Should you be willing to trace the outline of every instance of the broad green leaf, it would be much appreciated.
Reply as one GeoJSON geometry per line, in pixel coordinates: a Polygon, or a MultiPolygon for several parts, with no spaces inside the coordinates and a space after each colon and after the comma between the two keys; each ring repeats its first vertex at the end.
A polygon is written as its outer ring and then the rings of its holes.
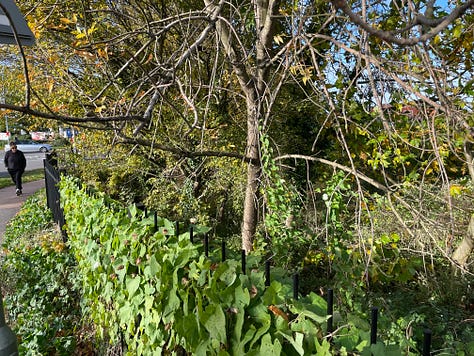
{"type": "Polygon", "coordinates": [[[380,341],[375,344],[373,344],[370,346],[370,350],[371,350],[373,356],[385,356],[385,345],[381,342],[380,341]]]}
{"type": "Polygon", "coordinates": [[[211,339],[214,339],[221,343],[226,343],[226,322],[224,313],[220,305],[215,304],[207,306],[202,316],[202,322],[206,329],[209,333],[211,339]]]}
{"type": "Polygon", "coordinates": [[[190,349],[194,350],[197,349],[202,339],[200,333],[200,329],[199,322],[197,319],[196,315],[192,314],[188,314],[188,315],[176,320],[175,322],[175,326],[178,333],[185,341],[185,344],[190,346],[190,349]]]}
{"type": "MultiPolygon", "coordinates": [[[[245,334],[244,334],[243,338],[239,341],[239,339],[235,340],[236,339],[232,340],[232,350],[234,355],[240,355],[245,353],[245,349],[248,342],[249,343],[253,339],[256,331],[254,326],[250,325],[246,331],[245,329],[245,334]]],[[[244,330],[242,329],[241,328],[240,332],[244,330]]]]}
{"type": "Polygon", "coordinates": [[[163,311],[163,319],[166,324],[174,319],[173,315],[176,310],[180,309],[181,305],[179,297],[178,297],[176,292],[176,288],[172,288],[169,292],[168,294],[168,298],[166,302],[166,305],[163,311]]]}
{"type": "Polygon", "coordinates": [[[316,354],[319,356],[330,356],[332,355],[330,351],[331,345],[328,341],[327,339],[323,339],[320,344],[317,338],[315,338],[316,354]]]}
{"type": "Polygon", "coordinates": [[[160,268],[160,266],[157,261],[155,255],[152,255],[150,259],[149,264],[151,276],[155,276],[159,272],[160,268]]]}
{"type": "Polygon", "coordinates": [[[141,277],[139,276],[134,277],[136,278],[128,277],[127,275],[126,282],[126,288],[128,292],[129,298],[131,298],[135,293],[138,289],[140,285],[141,281],[141,277]]]}
{"type": "Polygon", "coordinates": [[[119,316],[121,323],[128,323],[130,320],[132,316],[131,309],[129,304],[126,304],[119,309],[119,316]]]}
{"type": "Polygon", "coordinates": [[[228,286],[232,285],[235,281],[237,278],[237,274],[233,265],[231,267],[229,263],[224,263],[219,265],[218,269],[216,270],[215,275],[219,277],[219,279],[223,282],[228,286]]]}
{"type": "Polygon", "coordinates": [[[311,319],[317,323],[320,324],[326,323],[327,319],[328,321],[329,316],[326,315],[322,316],[316,314],[308,310],[302,310],[300,314],[309,318],[310,319],[311,319]]]}
{"type": "Polygon", "coordinates": [[[287,340],[288,340],[295,350],[299,355],[304,355],[304,349],[303,345],[304,335],[300,333],[294,333],[294,337],[291,336],[280,332],[280,336],[281,335],[287,340]]]}
{"type": "Polygon", "coordinates": [[[239,308],[243,308],[248,305],[249,305],[250,299],[250,294],[247,288],[244,289],[240,283],[235,289],[235,303],[239,308]]]}
{"type": "Polygon", "coordinates": [[[267,333],[262,338],[260,350],[260,354],[263,355],[280,355],[282,350],[282,346],[277,338],[274,343],[272,343],[271,336],[271,335],[267,333]]]}
{"type": "Polygon", "coordinates": [[[360,337],[357,329],[355,328],[342,328],[339,333],[339,336],[335,339],[335,343],[344,347],[349,351],[351,351],[355,350],[359,343],[359,341],[360,337]]]}

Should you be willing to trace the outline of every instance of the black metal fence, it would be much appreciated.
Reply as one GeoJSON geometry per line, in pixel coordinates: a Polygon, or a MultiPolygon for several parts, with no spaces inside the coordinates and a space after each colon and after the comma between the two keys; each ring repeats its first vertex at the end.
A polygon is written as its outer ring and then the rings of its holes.
{"type": "MultiPolygon", "coordinates": [[[[327,307],[327,314],[328,318],[327,323],[327,333],[326,337],[331,341],[334,330],[333,326],[334,304],[334,293],[332,289],[327,289],[326,297],[327,307]]],[[[379,311],[378,307],[371,307],[370,328],[370,345],[376,344],[378,339],[377,335],[378,329],[378,317],[379,311]]],[[[431,356],[432,331],[426,327],[423,331],[423,343],[421,353],[422,356],[431,356]]],[[[298,300],[300,295],[299,284],[299,274],[297,273],[293,275],[293,299],[298,300]]],[[[265,285],[269,287],[271,280],[271,264],[269,260],[265,260],[265,285]]],[[[203,244],[205,257],[209,257],[209,239],[207,234],[204,234],[201,240],[203,244]]],[[[245,250],[241,250],[241,261],[242,273],[245,275],[247,271],[246,263],[247,256],[245,250]]],[[[221,243],[222,262],[226,260],[226,246],[224,238],[221,243]]],[[[194,235],[193,226],[191,225],[189,229],[190,240],[191,244],[195,242],[196,236],[194,235]]],[[[179,236],[179,222],[176,222],[175,229],[175,234],[179,236]]],[[[155,231],[157,230],[156,219],[156,212],[155,215],[155,231]]]]}
{"type": "MultiPolygon", "coordinates": [[[[67,242],[67,237],[65,232],[62,228],[65,222],[62,208],[60,206],[60,197],[59,190],[57,185],[60,179],[60,173],[56,167],[48,160],[44,160],[46,186],[48,207],[52,210],[55,220],[61,228],[63,236],[63,241],[67,242]]],[[[334,330],[333,331],[334,298],[332,289],[328,289],[326,294],[327,308],[327,333],[326,337],[331,341],[334,330]]],[[[192,223],[189,227],[189,233],[190,243],[202,243],[205,256],[209,257],[210,244],[209,237],[207,233],[202,234],[202,236],[196,236],[192,223]]],[[[377,334],[378,315],[379,311],[377,307],[372,307],[371,311],[370,324],[371,328],[370,333],[370,344],[376,344],[378,339],[377,334]]],[[[431,356],[432,331],[424,328],[423,333],[424,335],[422,348],[421,352],[422,356],[431,356]]],[[[293,299],[297,300],[300,296],[299,283],[299,274],[293,274],[293,299]]],[[[107,355],[122,355],[128,347],[120,342],[120,345],[112,345],[113,353],[107,353],[107,355]]],[[[271,280],[271,264],[268,259],[265,263],[265,285],[269,287],[271,280]]],[[[247,255],[245,250],[241,250],[241,274],[247,274],[247,255]]],[[[226,260],[226,244],[225,239],[222,239],[220,245],[222,262],[226,260]]],[[[176,220],[174,228],[174,235],[179,236],[181,227],[180,222],[176,220]]],[[[158,231],[158,220],[157,213],[154,211],[154,231],[158,231]]],[[[148,217],[149,213],[145,207],[141,206],[137,206],[140,210],[144,209],[144,217],[148,217]]],[[[94,194],[89,191],[89,195],[94,194]]]]}
{"type": "Polygon", "coordinates": [[[45,179],[46,191],[47,203],[48,207],[52,212],[54,221],[58,224],[61,231],[63,242],[67,242],[67,234],[63,228],[65,221],[63,211],[60,205],[60,194],[58,186],[60,179],[60,173],[53,161],[50,158],[44,159],[44,167],[45,179]]]}

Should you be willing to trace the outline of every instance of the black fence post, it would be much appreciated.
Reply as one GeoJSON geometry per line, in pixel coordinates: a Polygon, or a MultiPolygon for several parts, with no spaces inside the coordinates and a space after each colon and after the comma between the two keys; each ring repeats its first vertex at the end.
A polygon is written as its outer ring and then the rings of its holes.
{"type": "Polygon", "coordinates": [[[45,184],[46,194],[47,204],[48,208],[52,210],[52,201],[50,201],[49,186],[49,182],[47,174],[48,173],[47,171],[49,167],[47,165],[47,160],[45,159],[44,158],[43,162],[45,177],[45,184]]]}
{"type": "Polygon", "coordinates": [[[154,213],[154,232],[157,232],[158,230],[158,218],[156,210],[154,213]]]}
{"type": "Polygon", "coordinates": [[[371,312],[371,326],[370,343],[372,344],[376,344],[377,342],[377,332],[378,312],[378,308],[376,307],[372,307],[371,312]]]}
{"type": "Polygon", "coordinates": [[[242,268],[242,272],[245,276],[246,272],[246,253],[245,249],[242,249],[241,252],[242,268]]]}
{"type": "Polygon", "coordinates": [[[431,346],[432,333],[430,329],[425,329],[424,332],[423,348],[423,352],[422,355],[425,356],[430,356],[431,354],[431,350],[430,352],[431,346]]]}
{"type": "Polygon", "coordinates": [[[299,284],[299,274],[297,273],[293,275],[293,298],[296,300],[298,300],[299,284]]]}
{"type": "Polygon", "coordinates": [[[208,257],[209,257],[209,238],[207,233],[205,233],[204,236],[204,240],[205,256],[208,257]]]}
{"type": "Polygon", "coordinates": [[[221,243],[221,250],[222,257],[221,259],[223,263],[226,259],[226,246],[224,238],[221,243]]]}
{"type": "Polygon", "coordinates": [[[194,242],[194,238],[193,233],[194,235],[194,229],[192,224],[189,228],[190,242],[192,243],[194,242]]]}
{"type": "Polygon", "coordinates": [[[265,285],[266,287],[270,286],[271,281],[270,278],[271,278],[270,273],[270,262],[271,261],[267,260],[265,262],[265,285]]]}
{"type": "Polygon", "coordinates": [[[179,226],[179,221],[176,221],[175,226],[175,236],[178,237],[180,233],[179,226]]]}
{"type": "Polygon", "coordinates": [[[331,334],[333,331],[333,291],[332,289],[328,289],[327,292],[327,314],[329,317],[327,321],[327,334],[331,334]]]}
{"type": "Polygon", "coordinates": [[[43,162],[44,168],[45,182],[47,201],[48,207],[51,211],[53,215],[54,221],[58,224],[61,231],[63,243],[67,243],[67,234],[63,228],[65,224],[65,220],[63,210],[60,204],[60,194],[59,190],[58,185],[60,181],[60,174],[59,170],[54,167],[48,160],[44,159],[43,162]]]}

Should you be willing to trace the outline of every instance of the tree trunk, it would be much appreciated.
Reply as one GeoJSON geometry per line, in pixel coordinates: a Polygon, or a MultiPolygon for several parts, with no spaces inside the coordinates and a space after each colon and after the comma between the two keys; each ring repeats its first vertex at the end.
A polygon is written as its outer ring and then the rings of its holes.
{"type": "Polygon", "coordinates": [[[464,147],[464,153],[469,174],[470,174],[471,179],[474,183],[474,143],[472,143],[468,141],[466,141],[464,147]]]}
{"type": "Polygon", "coordinates": [[[253,241],[256,230],[258,219],[258,196],[259,182],[261,170],[259,155],[258,111],[257,105],[255,100],[249,97],[247,100],[248,113],[247,132],[247,156],[251,159],[247,168],[247,181],[244,204],[242,231],[242,247],[247,253],[253,249],[253,241]]]}
{"type": "Polygon", "coordinates": [[[464,266],[467,262],[474,248],[474,213],[471,217],[468,229],[468,232],[455,251],[452,256],[453,260],[457,262],[459,265],[464,266]]]}
{"type": "MultiPolygon", "coordinates": [[[[252,66],[247,59],[248,53],[239,46],[241,42],[236,40],[234,32],[230,31],[228,23],[218,19],[216,23],[216,31],[225,51],[228,60],[231,64],[235,75],[239,82],[240,88],[246,97],[247,115],[247,129],[246,156],[249,160],[247,171],[247,181],[244,204],[242,228],[242,248],[247,252],[251,251],[258,221],[258,195],[260,175],[261,174],[259,140],[259,124],[264,116],[263,109],[264,97],[270,95],[268,80],[270,68],[267,64],[272,48],[274,29],[279,7],[279,0],[252,0],[255,16],[256,33],[255,44],[256,53],[255,58],[256,66],[252,66]]],[[[217,7],[212,0],[205,0],[207,10],[211,13],[217,13],[217,7]]],[[[218,7],[222,6],[225,2],[219,2],[218,7]]]]}
{"type": "MultiPolygon", "coordinates": [[[[457,262],[459,265],[464,266],[467,262],[474,248],[474,213],[471,217],[466,236],[464,238],[454,252],[452,256],[453,260],[457,262]]],[[[471,142],[467,141],[464,148],[466,161],[471,179],[474,183],[474,166],[473,151],[472,149],[473,145],[471,142]]]]}

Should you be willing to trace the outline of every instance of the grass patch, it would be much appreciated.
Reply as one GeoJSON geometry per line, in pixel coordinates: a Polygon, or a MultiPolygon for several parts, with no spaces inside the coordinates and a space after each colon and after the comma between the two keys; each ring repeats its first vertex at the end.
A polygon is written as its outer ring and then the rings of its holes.
{"type": "MultiPolygon", "coordinates": [[[[35,170],[25,172],[23,176],[23,183],[25,183],[39,180],[44,179],[44,169],[40,168],[35,170]]],[[[0,178],[0,189],[6,187],[11,186],[15,185],[14,184],[9,176],[4,178],[0,178]]]]}

